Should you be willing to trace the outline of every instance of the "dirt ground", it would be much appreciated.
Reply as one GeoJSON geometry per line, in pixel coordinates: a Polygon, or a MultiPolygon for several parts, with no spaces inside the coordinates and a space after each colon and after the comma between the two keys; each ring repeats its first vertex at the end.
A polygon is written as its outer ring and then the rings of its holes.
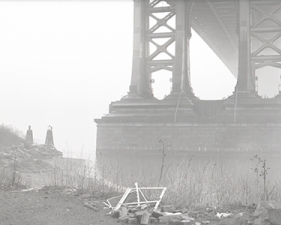
{"type": "Polygon", "coordinates": [[[0,225],[113,225],[118,224],[116,219],[106,216],[106,210],[103,210],[103,205],[100,200],[99,202],[97,211],[90,209],[84,206],[85,196],[76,196],[71,192],[56,190],[50,190],[45,189],[37,191],[28,191],[24,192],[20,191],[6,191],[0,190],[0,225]]]}
{"type": "MultiPolygon", "coordinates": [[[[50,187],[45,187],[40,190],[18,191],[8,191],[0,190],[0,225],[115,225],[119,224],[117,220],[106,215],[108,211],[103,208],[102,200],[91,199],[89,195],[77,195],[72,189],[66,189],[50,187]],[[84,205],[85,202],[93,202],[96,207],[94,210],[89,208],[84,205]]],[[[215,219],[214,212],[209,213],[201,211],[190,215],[196,218],[193,224],[197,221],[202,224],[219,225],[248,225],[251,216],[254,211],[253,209],[238,208],[234,209],[232,207],[233,218],[215,219]],[[237,216],[242,213],[243,211],[243,215],[237,216]]]]}

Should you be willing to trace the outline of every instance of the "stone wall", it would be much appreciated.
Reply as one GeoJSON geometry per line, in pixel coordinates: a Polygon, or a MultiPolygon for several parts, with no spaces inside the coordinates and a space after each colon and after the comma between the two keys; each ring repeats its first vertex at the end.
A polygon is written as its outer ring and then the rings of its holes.
{"type": "Polygon", "coordinates": [[[244,150],[259,149],[281,149],[281,124],[197,124],[175,123],[100,123],[97,127],[97,151],[113,149],[125,149],[127,148],[147,150],[152,149],[159,149],[159,141],[162,140],[167,145],[171,145],[170,150],[185,150],[199,148],[231,148],[244,150]]]}

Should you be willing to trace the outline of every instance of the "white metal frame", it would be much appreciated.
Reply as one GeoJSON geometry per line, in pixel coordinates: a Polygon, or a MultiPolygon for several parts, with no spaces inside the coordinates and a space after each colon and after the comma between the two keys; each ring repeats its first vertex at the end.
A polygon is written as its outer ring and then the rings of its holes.
{"type": "Polygon", "coordinates": [[[126,206],[133,205],[140,206],[143,204],[145,204],[156,203],[154,207],[154,209],[157,209],[164,195],[167,188],[165,187],[143,187],[139,188],[137,183],[135,183],[136,188],[127,188],[127,189],[124,194],[119,196],[108,199],[107,198],[107,203],[104,202],[105,205],[110,208],[114,210],[118,210],[122,205],[126,206]],[[155,200],[150,200],[149,202],[143,193],[142,190],[162,190],[161,195],[160,193],[159,199],[155,200]],[[135,192],[136,192],[137,197],[135,202],[132,202],[124,203],[129,194],[135,192]],[[112,206],[110,202],[110,200],[111,200],[115,198],[119,198],[120,196],[121,198],[117,204],[116,206],[112,206]],[[144,201],[141,201],[140,199],[140,195],[143,197],[144,201]]]}

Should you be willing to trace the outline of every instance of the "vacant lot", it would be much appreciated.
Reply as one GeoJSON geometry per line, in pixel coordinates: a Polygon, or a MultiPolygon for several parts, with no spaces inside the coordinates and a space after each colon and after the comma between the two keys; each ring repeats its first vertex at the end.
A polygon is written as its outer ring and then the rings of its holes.
{"type": "Polygon", "coordinates": [[[0,190],[0,224],[3,225],[62,225],[111,225],[118,224],[116,220],[106,216],[106,211],[102,209],[103,205],[102,203],[98,204],[98,210],[95,211],[84,206],[85,196],[75,196],[75,194],[69,190],[53,189],[44,188],[44,189],[37,191],[29,191],[25,192],[19,191],[4,191],[0,190]]]}

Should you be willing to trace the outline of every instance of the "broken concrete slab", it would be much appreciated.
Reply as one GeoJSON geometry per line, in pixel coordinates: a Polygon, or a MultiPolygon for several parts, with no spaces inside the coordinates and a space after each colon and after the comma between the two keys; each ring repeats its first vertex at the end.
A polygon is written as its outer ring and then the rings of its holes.
{"type": "Polygon", "coordinates": [[[272,224],[277,225],[281,225],[281,203],[280,203],[273,201],[264,201],[260,203],[259,203],[254,213],[254,217],[255,217],[253,225],[270,225],[272,224]]]}

